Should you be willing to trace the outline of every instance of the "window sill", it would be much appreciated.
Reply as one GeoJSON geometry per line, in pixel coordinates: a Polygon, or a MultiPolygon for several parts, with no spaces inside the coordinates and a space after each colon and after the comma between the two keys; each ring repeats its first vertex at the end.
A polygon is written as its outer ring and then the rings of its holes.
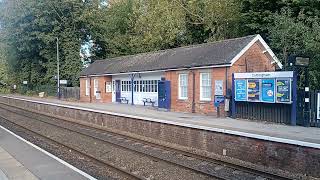
{"type": "Polygon", "coordinates": [[[200,99],[200,102],[211,102],[211,99],[200,99]]]}
{"type": "Polygon", "coordinates": [[[200,100],[202,101],[198,102],[198,104],[210,104],[212,102],[210,101],[200,100]]]}

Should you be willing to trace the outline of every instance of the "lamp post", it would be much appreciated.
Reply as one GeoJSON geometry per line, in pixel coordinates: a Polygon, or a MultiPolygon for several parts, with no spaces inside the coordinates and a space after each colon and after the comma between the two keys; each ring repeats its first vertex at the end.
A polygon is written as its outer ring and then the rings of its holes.
{"type": "Polygon", "coordinates": [[[57,59],[57,94],[59,100],[60,98],[60,81],[59,72],[60,74],[59,69],[59,40],[57,36],[56,38],[56,51],[57,55],[56,53],[57,59]]]}

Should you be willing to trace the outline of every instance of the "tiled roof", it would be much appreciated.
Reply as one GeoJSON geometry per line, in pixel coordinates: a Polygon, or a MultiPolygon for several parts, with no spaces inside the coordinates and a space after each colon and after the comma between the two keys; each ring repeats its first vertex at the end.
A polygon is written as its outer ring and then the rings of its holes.
{"type": "Polygon", "coordinates": [[[93,75],[112,74],[135,72],[151,71],[171,69],[188,68],[199,67],[203,66],[226,65],[231,64],[231,60],[254,39],[257,35],[250,35],[250,36],[220,41],[201,44],[171,49],[163,50],[159,51],[119,57],[102,60],[97,60],[87,68],[81,72],[81,76],[93,75]]]}

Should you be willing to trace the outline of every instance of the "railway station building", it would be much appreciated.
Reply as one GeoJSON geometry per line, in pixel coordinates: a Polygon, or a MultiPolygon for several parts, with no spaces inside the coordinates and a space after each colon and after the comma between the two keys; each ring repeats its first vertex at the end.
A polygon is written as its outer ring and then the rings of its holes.
{"type": "MultiPolygon", "coordinates": [[[[98,60],[82,71],[80,77],[80,101],[84,102],[117,103],[126,103],[136,105],[153,105],[156,107],[169,109],[170,111],[202,113],[203,114],[217,114],[217,109],[214,105],[217,97],[229,98],[232,82],[232,74],[240,72],[259,72],[274,71],[282,68],[282,65],[270,48],[260,35],[251,35],[249,36],[177,48],[114,58],[98,60]]],[[[220,114],[223,116],[228,109],[224,107],[224,100],[220,109],[220,114]]]]}

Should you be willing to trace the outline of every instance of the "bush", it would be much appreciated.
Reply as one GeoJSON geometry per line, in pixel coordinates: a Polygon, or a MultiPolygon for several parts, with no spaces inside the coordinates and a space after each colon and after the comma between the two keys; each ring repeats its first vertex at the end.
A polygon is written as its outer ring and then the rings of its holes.
{"type": "Polygon", "coordinates": [[[9,88],[3,87],[1,87],[0,90],[0,94],[10,94],[11,93],[9,88]]]}
{"type": "Polygon", "coordinates": [[[33,96],[37,95],[37,92],[31,90],[27,90],[29,91],[26,91],[25,95],[28,96],[33,96]]]}

